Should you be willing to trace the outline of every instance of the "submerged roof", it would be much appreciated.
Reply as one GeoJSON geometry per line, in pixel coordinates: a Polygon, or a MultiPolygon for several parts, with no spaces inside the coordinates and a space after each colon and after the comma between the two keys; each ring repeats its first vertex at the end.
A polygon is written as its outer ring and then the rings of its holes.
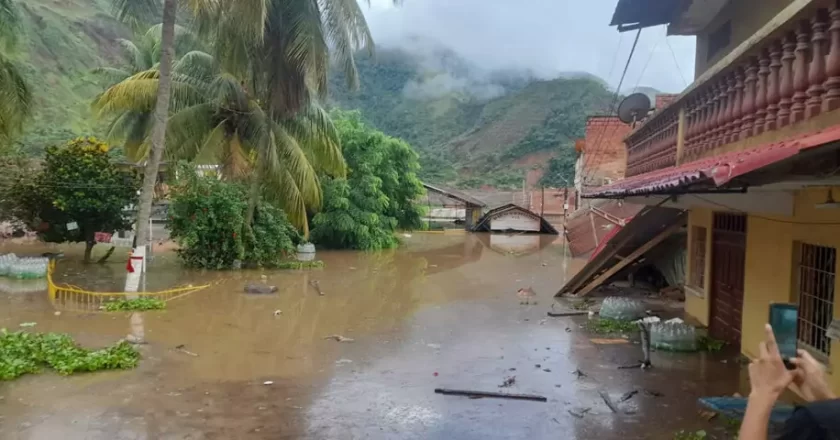
{"type": "Polygon", "coordinates": [[[445,188],[441,186],[437,186],[425,183],[422,185],[428,190],[447,197],[464,203],[468,206],[486,207],[484,202],[465,193],[454,189],[445,188]]]}
{"type": "Polygon", "coordinates": [[[540,233],[558,235],[559,233],[554,227],[541,216],[529,210],[514,204],[508,204],[489,211],[482,217],[473,229],[473,232],[486,232],[490,230],[490,220],[503,214],[513,211],[518,211],[538,219],[540,220],[540,233]]]}

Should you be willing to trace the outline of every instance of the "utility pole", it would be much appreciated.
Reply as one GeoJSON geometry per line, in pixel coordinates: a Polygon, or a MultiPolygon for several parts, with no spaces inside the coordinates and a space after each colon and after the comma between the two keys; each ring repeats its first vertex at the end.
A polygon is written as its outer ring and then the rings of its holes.
{"type": "Polygon", "coordinates": [[[543,217],[544,217],[545,194],[545,186],[543,185],[541,185],[541,207],[540,216],[543,217]]]}

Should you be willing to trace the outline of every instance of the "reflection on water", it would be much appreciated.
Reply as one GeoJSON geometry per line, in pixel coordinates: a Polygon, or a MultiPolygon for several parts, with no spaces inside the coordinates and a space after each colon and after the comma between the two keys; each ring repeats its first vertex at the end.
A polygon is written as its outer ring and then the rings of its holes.
{"type": "MultiPolygon", "coordinates": [[[[172,254],[159,255],[149,268],[148,291],[183,285],[211,283],[211,287],[171,302],[166,311],[141,313],[55,313],[44,293],[0,293],[0,327],[17,328],[21,322],[37,322],[36,330],[68,332],[87,346],[106,345],[129,334],[146,337],[141,365],[137,370],[59,378],[45,373],[0,385],[0,438],[42,439],[189,438],[557,438],[558,426],[570,435],[574,420],[550,421],[565,412],[566,403],[587,400],[595,388],[567,382],[576,362],[598,355],[560,320],[545,321],[545,310],[571,270],[580,266],[553,237],[467,234],[413,234],[400,249],[381,252],[318,252],[327,268],[313,271],[260,271],[219,272],[184,270],[172,254]],[[443,398],[431,392],[436,385],[494,390],[506,375],[517,375],[517,385],[511,391],[551,395],[548,404],[443,398]],[[262,276],[279,291],[271,295],[245,295],[242,288],[249,282],[259,282],[262,276]],[[519,306],[515,291],[530,286],[537,294],[540,306],[519,306]],[[335,334],[355,339],[345,344],[325,338],[335,334]],[[321,297],[310,285],[316,280],[325,295],[321,297]],[[174,349],[181,345],[195,357],[174,349]],[[500,407],[510,418],[499,418],[500,407]]],[[[57,281],[97,290],[119,290],[124,283],[126,261],[120,257],[105,265],[81,265],[81,249],[72,247],[57,267],[57,281]]]]}

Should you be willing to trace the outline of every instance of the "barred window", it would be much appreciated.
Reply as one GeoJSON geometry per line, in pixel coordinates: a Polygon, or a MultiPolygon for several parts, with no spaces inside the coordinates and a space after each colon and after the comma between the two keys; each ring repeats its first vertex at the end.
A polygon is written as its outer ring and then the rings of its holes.
{"type": "Polygon", "coordinates": [[[797,289],[799,309],[798,314],[798,339],[800,343],[817,352],[829,357],[830,353],[830,341],[826,335],[826,331],[833,318],[836,257],[836,248],[820,246],[803,243],[798,243],[797,282],[797,289]]]}

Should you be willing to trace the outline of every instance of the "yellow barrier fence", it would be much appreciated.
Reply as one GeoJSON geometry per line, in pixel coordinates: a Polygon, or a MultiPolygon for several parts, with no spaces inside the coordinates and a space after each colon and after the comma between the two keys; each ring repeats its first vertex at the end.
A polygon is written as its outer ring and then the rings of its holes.
{"type": "Polygon", "coordinates": [[[55,307],[65,310],[72,311],[93,312],[102,310],[105,303],[112,301],[142,297],[153,297],[168,302],[208,287],[209,284],[198,286],[190,286],[154,292],[104,292],[88,291],[76,286],[55,284],[52,277],[55,267],[55,261],[51,261],[47,273],[48,292],[50,300],[55,307]]]}

